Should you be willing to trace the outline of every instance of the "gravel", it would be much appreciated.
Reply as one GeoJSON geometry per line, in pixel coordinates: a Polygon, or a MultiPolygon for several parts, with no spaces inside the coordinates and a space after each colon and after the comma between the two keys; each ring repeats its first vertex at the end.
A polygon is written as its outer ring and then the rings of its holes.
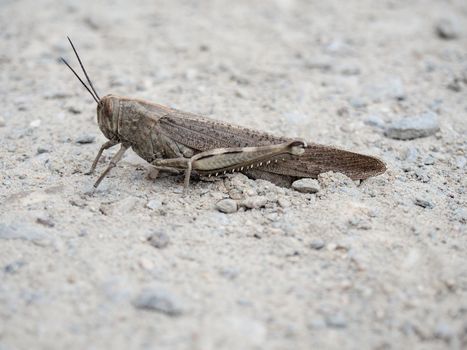
{"type": "Polygon", "coordinates": [[[133,306],[138,309],[158,312],[173,317],[182,315],[184,311],[183,307],[181,304],[180,300],[169,291],[158,287],[147,287],[143,289],[133,301],[133,306]]]}
{"type": "Polygon", "coordinates": [[[87,144],[94,143],[96,138],[95,135],[85,134],[83,134],[79,136],[74,141],[78,144],[87,144]]]}
{"type": "Polygon", "coordinates": [[[319,192],[321,188],[317,180],[313,179],[311,179],[305,178],[307,179],[303,179],[297,180],[292,183],[292,188],[299,192],[304,193],[315,193],[319,192]]]}
{"type": "Polygon", "coordinates": [[[238,209],[237,203],[235,200],[229,199],[222,199],[216,203],[216,209],[221,212],[224,213],[235,213],[238,209]]]}
{"type": "Polygon", "coordinates": [[[436,34],[437,34],[439,38],[446,40],[451,40],[459,38],[460,34],[460,29],[456,22],[456,21],[453,20],[448,18],[443,18],[436,23],[435,28],[436,34]]]}
{"type": "Polygon", "coordinates": [[[418,197],[414,199],[414,204],[423,208],[432,209],[434,208],[434,204],[428,199],[418,197]]]}
{"type": "Polygon", "coordinates": [[[412,117],[407,117],[393,122],[386,128],[385,135],[389,138],[401,140],[410,140],[430,136],[434,134],[440,130],[437,113],[436,115],[434,112],[427,112],[418,116],[412,117]]]}
{"type": "Polygon", "coordinates": [[[165,248],[169,245],[170,241],[170,239],[168,235],[164,232],[160,231],[156,231],[149,234],[148,238],[147,236],[147,242],[148,240],[149,244],[156,248],[161,249],[165,248]]]}

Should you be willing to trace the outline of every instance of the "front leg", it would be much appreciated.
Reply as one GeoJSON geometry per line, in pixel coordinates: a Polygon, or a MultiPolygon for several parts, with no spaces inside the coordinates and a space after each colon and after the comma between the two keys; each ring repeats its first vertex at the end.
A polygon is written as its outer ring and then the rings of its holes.
{"type": "Polygon", "coordinates": [[[94,185],[95,190],[98,187],[101,182],[110,171],[111,169],[115,167],[117,163],[121,160],[124,154],[130,146],[130,145],[121,143],[121,147],[118,152],[114,155],[105,171],[103,172],[94,185]]]}
{"type": "Polygon", "coordinates": [[[103,144],[99,150],[97,155],[91,167],[90,171],[86,172],[85,175],[89,175],[93,174],[96,168],[98,162],[103,153],[103,151],[108,149],[118,144],[118,141],[114,140],[109,140],[103,144]]]}

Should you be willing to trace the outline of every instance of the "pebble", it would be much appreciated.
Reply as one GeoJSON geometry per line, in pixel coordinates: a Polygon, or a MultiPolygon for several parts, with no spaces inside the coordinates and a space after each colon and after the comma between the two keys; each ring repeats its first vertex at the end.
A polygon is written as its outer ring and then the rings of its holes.
{"type": "Polygon", "coordinates": [[[170,242],[170,238],[169,237],[165,232],[159,231],[154,231],[156,232],[152,232],[147,238],[147,241],[154,247],[160,249],[166,248],[170,242]]]}
{"type": "Polygon", "coordinates": [[[441,339],[447,342],[449,342],[454,335],[455,333],[451,327],[447,324],[443,322],[439,322],[436,326],[434,331],[434,335],[437,339],[441,339]]]}
{"type": "Polygon", "coordinates": [[[447,18],[443,18],[437,22],[435,26],[436,33],[440,39],[449,40],[457,39],[460,35],[460,30],[457,24],[452,20],[447,18]]]}
{"type": "Polygon", "coordinates": [[[392,122],[387,128],[385,132],[385,136],[389,138],[403,140],[408,140],[420,138],[429,136],[434,134],[440,130],[437,113],[432,112],[426,112],[418,116],[409,118],[405,118],[392,122]]]}
{"type": "Polygon", "coordinates": [[[419,152],[417,148],[413,146],[407,148],[403,157],[404,157],[404,160],[410,163],[417,161],[419,152]]]}
{"type": "Polygon", "coordinates": [[[456,158],[456,167],[459,169],[461,169],[465,167],[467,163],[467,158],[463,156],[460,156],[456,158]]]}
{"type": "Polygon", "coordinates": [[[350,99],[349,98],[349,102],[352,107],[356,109],[358,109],[366,107],[367,105],[366,101],[362,98],[358,97],[354,97],[350,99]]]}
{"type": "Polygon", "coordinates": [[[143,290],[133,301],[133,306],[137,308],[146,310],[159,312],[169,316],[180,316],[183,312],[183,308],[180,302],[173,294],[166,290],[156,287],[148,287],[143,290]]]}
{"type": "Polygon", "coordinates": [[[37,149],[37,154],[49,153],[50,151],[50,147],[48,146],[38,146],[37,149]]]}
{"type": "Polygon", "coordinates": [[[267,206],[266,205],[268,201],[266,197],[264,196],[253,196],[247,198],[239,203],[240,205],[241,206],[250,209],[258,209],[262,207],[267,206]]]}
{"type": "Polygon", "coordinates": [[[319,239],[314,239],[310,244],[310,248],[317,250],[324,248],[325,244],[325,242],[323,240],[319,239]]]}
{"type": "Polygon", "coordinates": [[[219,201],[218,201],[215,206],[217,210],[223,213],[235,213],[238,209],[237,203],[235,200],[231,199],[223,199],[219,201]]]}
{"type": "Polygon", "coordinates": [[[13,274],[15,273],[24,266],[26,265],[26,262],[22,260],[17,260],[15,261],[10,263],[4,266],[3,271],[6,273],[13,274]]]}
{"type": "Polygon", "coordinates": [[[76,143],[81,144],[87,144],[94,143],[95,141],[95,137],[94,135],[84,134],[79,136],[78,136],[75,141],[76,143]]]}
{"type": "Polygon", "coordinates": [[[152,200],[151,200],[146,203],[146,207],[152,210],[156,210],[161,208],[162,206],[162,202],[160,200],[154,199],[152,200]]]}
{"type": "Polygon", "coordinates": [[[347,321],[345,317],[342,313],[338,313],[334,315],[332,315],[326,318],[326,324],[328,327],[335,328],[345,328],[347,325],[347,321]]]}
{"type": "Polygon", "coordinates": [[[45,246],[50,242],[50,238],[48,234],[44,231],[33,227],[21,224],[14,224],[8,225],[0,223],[0,239],[18,239],[31,241],[36,244],[45,246]]]}
{"type": "Polygon", "coordinates": [[[385,124],[381,117],[378,115],[370,115],[364,120],[364,124],[374,127],[379,128],[384,128],[385,124]]]}
{"type": "Polygon", "coordinates": [[[42,215],[36,218],[36,223],[40,224],[47,227],[54,227],[55,225],[55,224],[51,219],[51,218],[46,215],[42,215]]]}
{"type": "Polygon", "coordinates": [[[421,207],[430,209],[434,208],[434,204],[430,201],[429,200],[418,197],[414,199],[414,204],[421,207]]]}
{"type": "Polygon", "coordinates": [[[36,120],[30,122],[29,126],[32,128],[37,128],[41,125],[41,121],[40,119],[36,119],[36,120]]]}
{"type": "Polygon", "coordinates": [[[421,169],[417,169],[415,172],[416,179],[424,183],[426,183],[430,182],[431,178],[430,177],[427,173],[427,172],[421,169]]]}
{"type": "Polygon", "coordinates": [[[321,188],[317,180],[313,179],[305,178],[306,179],[301,179],[296,181],[292,183],[292,188],[299,192],[304,193],[315,193],[319,192],[321,188]]]}
{"type": "Polygon", "coordinates": [[[435,160],[433,156],[427,156],[429,157],[425,158],[424,163],[426,165],[433,165],[435,162],[435,160]]]}

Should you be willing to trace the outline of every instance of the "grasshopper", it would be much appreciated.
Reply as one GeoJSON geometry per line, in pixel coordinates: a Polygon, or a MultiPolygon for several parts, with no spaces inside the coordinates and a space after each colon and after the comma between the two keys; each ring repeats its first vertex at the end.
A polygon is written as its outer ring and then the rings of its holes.
{"type": "Polygon", "coordinates": [[[91,95],[97,104],[97,121],[100,129],[108,140],[100,148],[88,174],[93,174],[100,158],[105,150],[120,144],[120,148],[112,158],[108,166],[93,185],[95,189],[122,158],[125,152],[131,147],[135,153],[148,162],[156,170],[156,176],[160,170],[165,171],[185,172],[184,189],[188,188],[192,172],[211,177],[229,173],[240,172],[254,179],[263,179],[287,188],[294,181],[300,178],[315,178],[321,173],[329,171],[340,172],[355,180],[361,180],[384,173],[386,169],[385,164],[377,158],[332,147],[308,142],[297,138],[279,137],[263,132],[204,117],[143,100],[109,94],[100,99],[70,38],[68,39],[89,85],[85,83],[65,59],[61,58],[91,95]]]}

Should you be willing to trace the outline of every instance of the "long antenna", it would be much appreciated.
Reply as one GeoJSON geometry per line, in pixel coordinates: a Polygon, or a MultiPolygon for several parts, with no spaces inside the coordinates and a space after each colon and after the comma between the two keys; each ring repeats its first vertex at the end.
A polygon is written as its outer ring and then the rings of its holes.
{"type": "Polygon", "coordinates": [[[61,59],[68,67],[74,74],[91,95],[96,102],[97,103],[99,104],[99,101],[94,95],[88,87],[79,76],[75,71],[67,62],[62,56],[61,59]]]}
{"type": "Polygon", "coordinates": [[[67,35],[67,38],[72,47],[73,50],[77,58],[82,69],[91,88],[98,100],[100,100],[100,98],[95,89],[88,75],[76,50],[70,38],[67,35]]]}

